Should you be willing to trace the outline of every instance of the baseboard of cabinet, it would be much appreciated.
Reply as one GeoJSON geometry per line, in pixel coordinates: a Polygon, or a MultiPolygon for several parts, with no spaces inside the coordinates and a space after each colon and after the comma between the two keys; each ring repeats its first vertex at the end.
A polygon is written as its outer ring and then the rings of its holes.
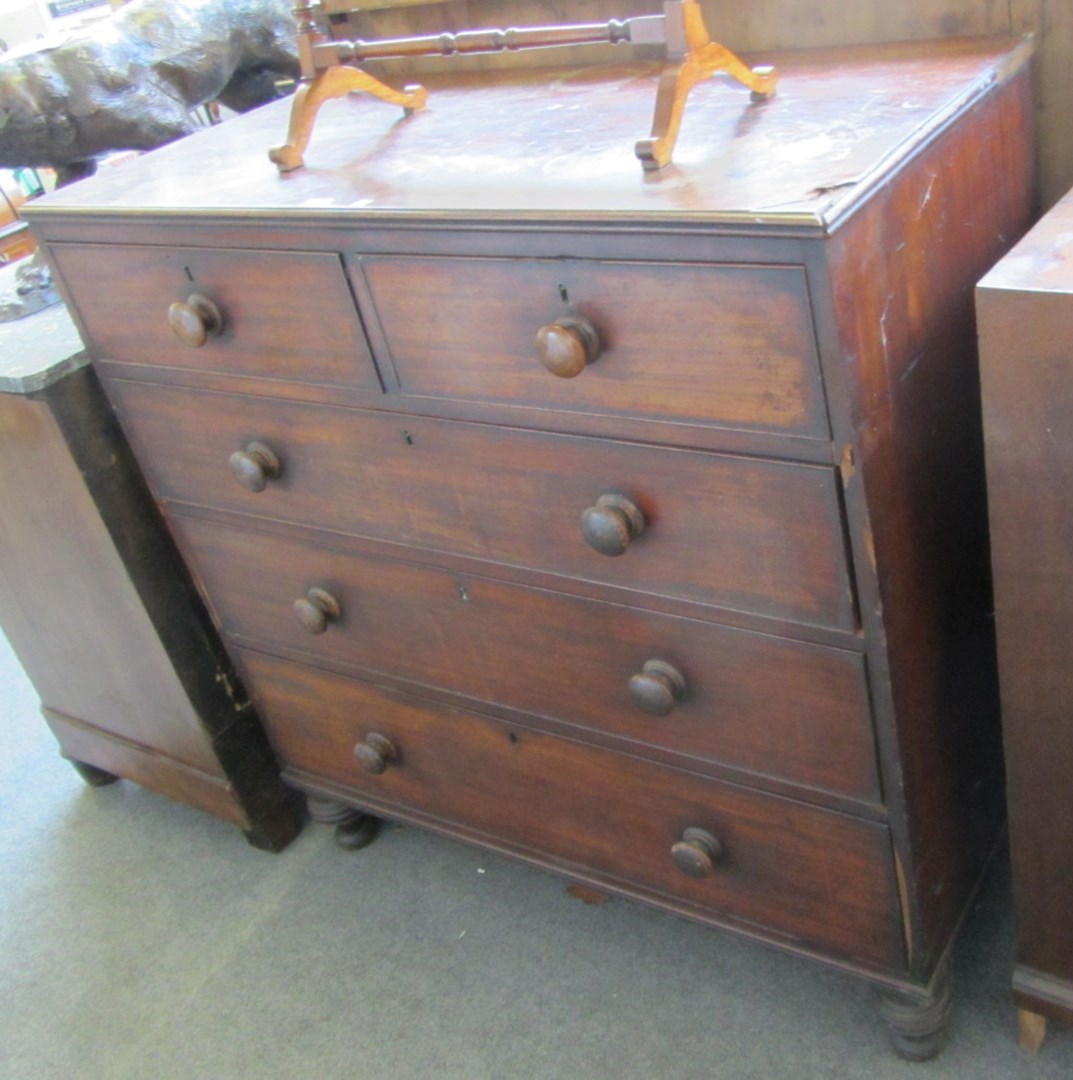
{"type": "Polygon", "coordinates": [[[1019,1008],[1028,1010],[1055,1021],[1066,1024],[1073,1024],[1073,980],[1050,974],[1019,964],[1014,968],[1013,981],[1013,996],[1019,1008]]]}
{"type": "Polygon", "coordinates": [[[232,785],[222,776],[214,776],[152,749],[144,747],[78,719],[43,706],[42,713],[59,743],[63,756],[75,762],[90,765],[171,798],[179,800],[247,830],[251,829],[251,820],[237,799],[232,785]]]}

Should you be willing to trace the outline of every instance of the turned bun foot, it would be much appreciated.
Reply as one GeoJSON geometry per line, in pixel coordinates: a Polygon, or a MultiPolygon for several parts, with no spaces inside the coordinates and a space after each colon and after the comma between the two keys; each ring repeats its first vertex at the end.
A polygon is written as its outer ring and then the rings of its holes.
{"type": "Polygon", "coordinates": [[[334,838],[337,845],[347,850],[358,850],[368,845],[375,839],[380,827],[379,819],[336,800],[321,796],[309,795],[307,801],[310,816],[315,822],[334,826],[334,838]]]}
{"type": "Polygon", "coordinates": [[[353,816],[346,821],[336,824],[334,832],[334,840],[337,845],[346,850],[358,850],[370,844],[378,834],[380,826],[380,819],[368,814],[354,811],[353,816]]]}
{"type": "Polygon", "coordinates": [[[948,972],[944,972],[937,977],[930,992],[918,997],[893,991],[882,993],[879,998],[878,1011],[887,1028],[890,1043],[899,1057],[909,1061],[926,1061],[936,1056],[945,1044],[952,1003],[951,983],[948,972]]]}
{"type": "Polygon", "coordinates": [[[90,764],[72,759],[71,764],[87,784],[93,787],[101,787],[110,785],[120,779],[118,776],[90,764]]]}

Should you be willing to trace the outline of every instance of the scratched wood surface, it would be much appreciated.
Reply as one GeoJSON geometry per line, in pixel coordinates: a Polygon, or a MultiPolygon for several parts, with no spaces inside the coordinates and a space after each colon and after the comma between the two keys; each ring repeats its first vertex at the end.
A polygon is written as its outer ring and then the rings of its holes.
{"type": "MultiPolygon", "coordinates": [[[[713,36],[733,49],[748,53],[779,49],[993,34],[1036,34],[1039,48],[1036,75],[1039,171],[1042,208],[1050,207],[1073,183],[1073,125],[1068,124],[1068,111],[1073,99],[1073,4],[1066,0],[876,0],[809,0],[703,0],[707,22],[713,36]]],[[[416,0],[359,0],[363,7],[386,7],[390,10],[361,14],[341,36],[392,36],[489,26],[533,25],[555,22],[601,21],[660,11],[658,0],[450,0],[444,4],[416,0]]],[[[480,67],[507,63],[525,66],[547,64],[547,52],[540,50],[531,53],[467,59],[463,62],[480,67]]],[[[425,60],[421,66],[384,65],[384,72],[431,70],[459,60],[425,60]]],[[[616,46],[585,48],[583,63],[591,63],[602,49],[609,61],[626,58],[616,46]]],[[[348,0],[324,0],[327,11],[343,11],[350,7],[348,0]]],[[[580,50],[563,50],[564,63],[571,63],[580,50]]]]}

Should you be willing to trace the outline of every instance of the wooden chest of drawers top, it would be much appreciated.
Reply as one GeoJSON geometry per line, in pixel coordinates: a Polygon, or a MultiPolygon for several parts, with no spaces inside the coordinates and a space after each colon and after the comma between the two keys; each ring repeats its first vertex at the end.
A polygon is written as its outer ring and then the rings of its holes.
{"type": "MultiPolygon", "coordinates": [[[[993,83],[1023,64],[1028,49],[1011,53],[1009,41],[981,39],[765,55],[780,70],[779,92],[769,102],[750,106],[747,92],[715,79],[693,90],[672,166],[647,176],[634,166],[633,143],[650,118],[658,67],[643,65],[429,79],[429,107],[400,123],[396,110],[360,95],[325,104],[304,168],[281,178],[265,154],[286,129],[287,101],[263,108],[198,136],[196,154],[180,142],[124,167],[125,176],[97,176],[31,207],[29,215],[47,235],[47,218],[62,215],[169,217],[187,227],[201,213],[220,223],[278,222],[281,210],[306,225],[358,224],[370,230],[364,250],[377,250],[377,228],[474,224],[485,229],[523,222],[544,228],[546,254],[564,254],[576,222],[599,222],[617,231],[655,222],[683,231],[722,223],[741,231],[816,235],[827,232],[882,184],[891,167],[914,152],[993,83]]],[[[487,236],[488,246],[517,256],[516,242],[487,236]]]]}

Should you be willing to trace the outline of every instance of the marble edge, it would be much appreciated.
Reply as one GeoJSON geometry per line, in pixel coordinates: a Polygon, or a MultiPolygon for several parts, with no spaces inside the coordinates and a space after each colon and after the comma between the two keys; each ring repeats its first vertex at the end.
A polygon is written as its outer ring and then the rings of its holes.
{"type": "Polygon", "coordinates": [[[0,393],[26,395],[42,391],[57,383],[69,374],[86,366],[91,362],[88,352],[83,348],[67,357],[44,368],[25,375],[10,375],[0,374],[0,393]]]}

